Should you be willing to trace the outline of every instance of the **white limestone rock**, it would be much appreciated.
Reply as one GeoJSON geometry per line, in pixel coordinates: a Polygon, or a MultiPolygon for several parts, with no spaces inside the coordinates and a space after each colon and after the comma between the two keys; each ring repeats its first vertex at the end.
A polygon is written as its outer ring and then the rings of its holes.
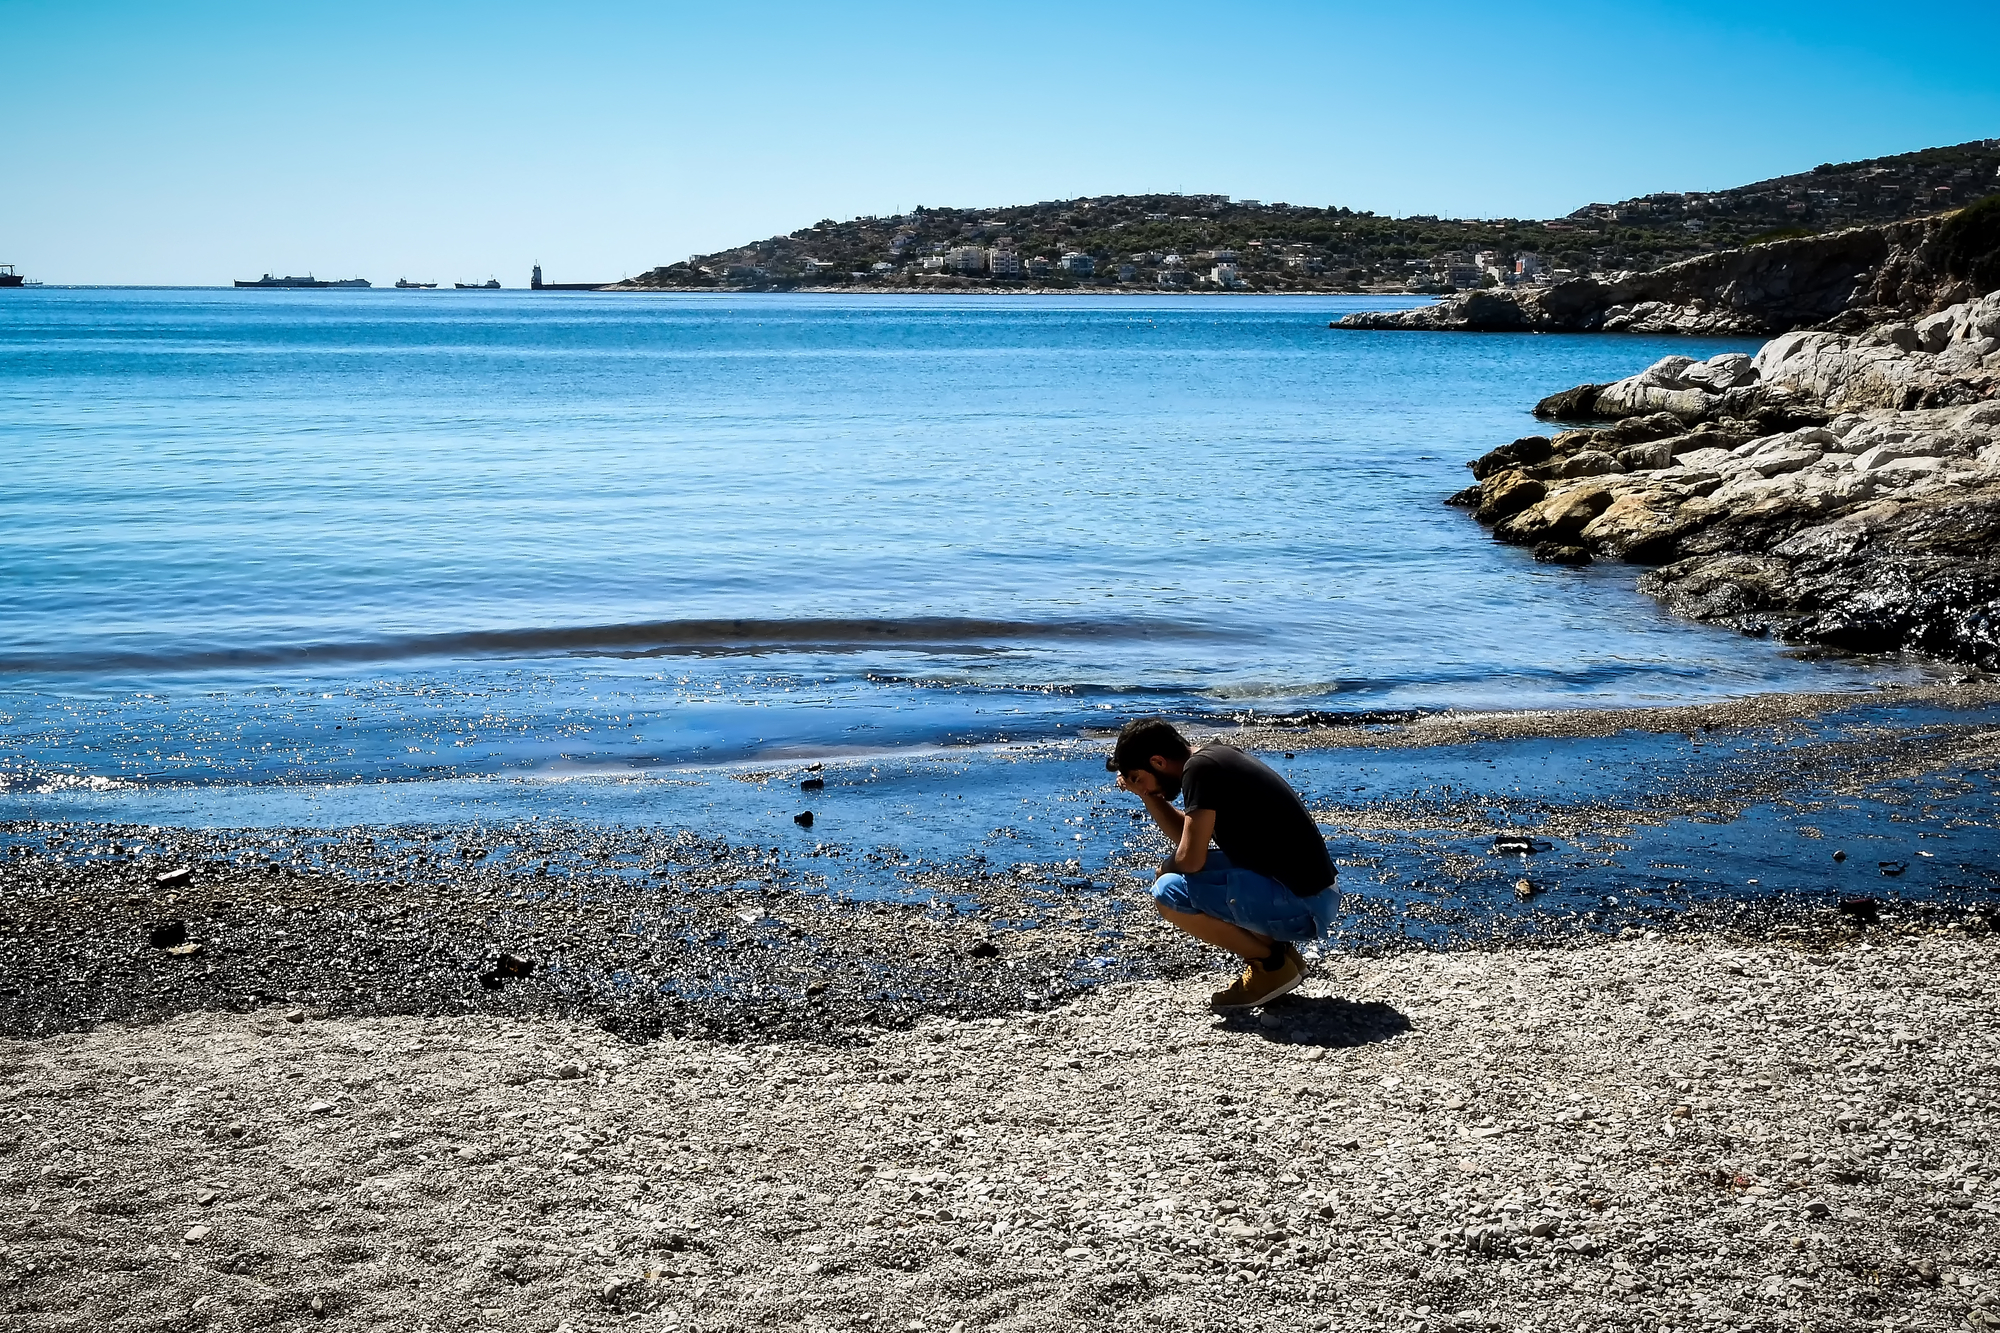
{"type": "Polygon", "coordinates": [[[1680,385],[1667,387],[1698,387],[1718,392],[1754,382],[1758,376],[1751,357],[1742,353],[1723,353],[1706,361],[1688,365],[1679,373],[1680,385]]]}
{"type": "Polygon", "coordinates": [[[1942,351],[1952,340],[1953,329],[1961,314],[1960,307],[1954,307],[1919,320],[1913,327],[1918,348],[1926,353],[1935,354],[1942,351]]]}
{"type": "Polygon", "coordinates": [[[1732,457],[1732,451],[1717,447],[1707,447],[1686,452],[1677,456],[1676,461],[1678,466],[1691,472],[1704,472],[1716,470],[1732,457]]]}
{"type": "Polygon", "coordinates": [[[1898,441],[1879,443],[1855,458],[1853,466],[1858,471],[1871,471],[1883,468],[1895,462],[1919,458],[1937,460],[1939,447],[1932,437],[1918,436],[1898,441]]]}
{"type": "Polygon", "coordinates": [[[1819,461],[1823,455],[1817,450],[1789,448],[1760,454],[1750,459],[1751,465],[1758,474],[1767,478],[1790,472],[1795,472],[1819,461]]]}
{"type": "Polygon", "coordinates": [[[1638,383],[1643,386],[1674,390],[1689,387],[1684,372],[1697,364],[1692,357],[1670,355],[1656,362],[1637,377],[1638,383]]]}

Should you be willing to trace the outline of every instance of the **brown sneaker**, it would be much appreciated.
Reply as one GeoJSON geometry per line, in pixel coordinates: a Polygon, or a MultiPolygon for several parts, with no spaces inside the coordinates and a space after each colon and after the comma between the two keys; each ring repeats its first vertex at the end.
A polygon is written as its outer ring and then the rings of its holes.
{"type": "Polygon", "coordinates": [[[1211,1008],[1219,1011],[1254,1007],[1268,1003],[1290,992],[1302,982],[1304,975],[1303,961],[1293,945],[1286,943],[1281,945],[1280,957],[1273,963],[1254,962],[1248,965],[1240,978],[1229,987],[1212,995],[1211,1008]]]}

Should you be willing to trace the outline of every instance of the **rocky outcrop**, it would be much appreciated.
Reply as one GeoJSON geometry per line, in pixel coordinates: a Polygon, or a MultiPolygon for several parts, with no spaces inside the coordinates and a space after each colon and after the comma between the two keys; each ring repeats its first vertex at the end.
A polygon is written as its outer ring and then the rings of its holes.
{"type": "Polygon", "coordinates": [[[1535,547],[1537,559],[1569,564],[1587,556],[1653,565],[1639,585],[1685,615],[1800,642],[1858,651],[1910,650],[2000,670],[2000,290],[1918,321],[1884,324],[1860,334],[1790,333],[1770,341],[1754,356],[1668,357],[1629,379],[1556,396],[1563,412],[1589,411],[1600,423],[1503,445],[1470,464],[1477,484],[1452,500],[1473,507],[1501,540],[1535,547]]]}
{"type": "Polygon", "coordinates": [[[1905,410],[1979,402],[1993,396],[2000,371],[1992,357],[2000,348],[2000,292],[1911,322],[1892,322],[1855,335],[1803,331],[1785,334],[1767,343],[1754,357],[1732,352],[1699,362],[1683,356],[1667,356],[1637,375],[1610,385],[1585,385],[1544,399],[1534,410],[1543,419],[1570,420],[1641,417],[1663,412],[1686,424],[1733,419],[1779,426],[1826,421],[1841,412],[1885,408],[1905,410]]]}
{"type": "Polygon", "coordinates": [[[2000,196],[1956,213],[1725,250],[1610,281],[1579,277],[1549,287],[1484,290],[1447,297],[1434,305],[1412,310],[1358,312],[1334,322],[1339,328],[1447,331],[1630,332],[1658,334],[1765,335],[1807,328],[1854,332],[1891,318],[1922,316],[1966,300],[2000,282],[2000,196]]]}

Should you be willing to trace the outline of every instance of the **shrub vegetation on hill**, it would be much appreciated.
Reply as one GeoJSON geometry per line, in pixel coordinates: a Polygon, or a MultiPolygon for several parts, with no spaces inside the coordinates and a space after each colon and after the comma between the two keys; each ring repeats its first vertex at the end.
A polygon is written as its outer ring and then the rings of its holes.
{"type": "Polygon", "coordinates": [[[1469,281],[1466,266],[1485,251],[1496,268],[1533,254],[1546,269],[1598,273],[1648,269],[1699,254],[1763,241],[1938,213],[1979,199],[2000,179],[2000,138],[1853,163],[1825,164],[1803,173],[1719,191],[1653,194],[1612,204],[1589,204],[1560,220],[1393,218],[1339,206],[1309,207],[1205,195],[1104,196],[997,208],[917,207],[905,215],[822,221],[798,231],[656,268],[634,281],[638,286],[757,289],[852,284],[1087,287],[1199,283],[1220,263],[1234,264],[1239,283],[1256,291],[1402,289],[1410,283],[1469,281]],[[1019,256],[1020,275],[926,271],[923,261],[956,248],[998,249],[1019,256]],[[1088,273],[1063,267],[1064,255],[1088,256],[1088,273]]]}

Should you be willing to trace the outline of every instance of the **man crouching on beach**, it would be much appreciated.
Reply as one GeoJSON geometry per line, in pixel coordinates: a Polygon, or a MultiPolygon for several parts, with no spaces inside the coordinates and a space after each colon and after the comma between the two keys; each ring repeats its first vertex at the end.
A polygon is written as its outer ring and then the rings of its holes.
{"type": "Polygon", "coordinates": [[[1304,963],[1293,942],[1313,939],[1328,927],[1337,909],[1336,873],[1319,830],[1300,798],[1279,774],[1252,756],[1228,745],[1210,744],[1196,752],[1165,719],[1143,717],[1124,726],[1106,766],[1118,775],[1118,786],[1139,796],[1156,824],[1176,846],[1150,891],[1161,915],[1181,931],[1240,956],[1248,966],[1238,980],[1211,999],[1217,1011],[1262,1005],[1293,990],[1304,977],[1304,963]],[[1184,813],[1170,802],[1184,793],[1184,813]]]}

